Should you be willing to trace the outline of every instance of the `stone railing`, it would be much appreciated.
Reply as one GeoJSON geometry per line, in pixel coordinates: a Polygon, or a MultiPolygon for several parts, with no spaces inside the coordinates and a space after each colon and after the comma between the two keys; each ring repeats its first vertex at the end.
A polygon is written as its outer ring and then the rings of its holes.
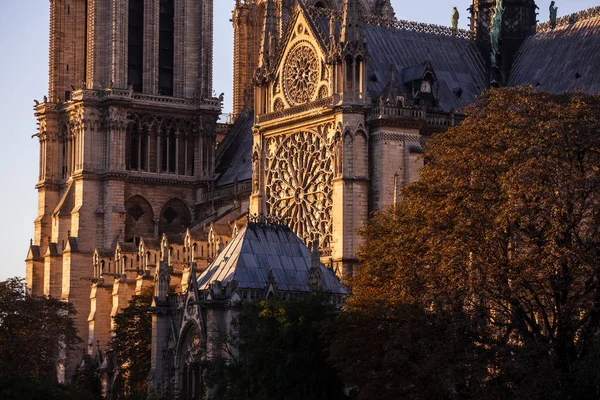
{"type": "Polygon", "coordinates": [[[400,117],[421,119],[425,119],[426,115],[426,111],[422,109],[410,108],[399,107],[388,105],[379,105],[375,107],[369,112],[368,119],[377,119],[385,116],[394,117],[400,117]]]}
{"type": "Polygon", "coordinates": [[[256,116],[256,121],[258,124],[274,120],[285,117],[296,115],[301,113],[310,111],[316,109],[326,107],[332,105],[332,97],[327,97],[315,101],[300,105],[294,106],[284,110],[264,114],[256,116]]]}
{"type": "Polygon", "coordinates": [[[239,182],[230,186],[203,193],[198,196],[198,203],[205,203],[209,201],[225,198],[233,197],[239,194],[250,193],[252,189],[252,180],[247,181],[239,182]]]}
{"type": "Polygon", "coordinates": [[[431,125],[445,127],[449,128],[458,125],[465,118],[461,115],[442,113],[427,113],[426,118],[426,124],[431,125]]]}
{"type": "Polygon", "coordinates": [[[46,112],[49,112],[56,111],[60,108],[59,104],[50,102],[42,102],[44,103],[39,103],[35,105],[34,109],[35,109],[36,114],[42,114],[46,112]]]}
{"type": "Polygon", "coordinates": [[[137,93],[129,89],[114,89],[109,88],[104,90],[84,89],[75,90],[71,96],[71,101],[79,101],[93,99],[102,99],[119,98],[132,99],[141,102],[168,105],[172,105],[184,108],[207,108],[219,111],[221,110],[221,100],[218,98],[195,98],[191,99],[185,98],[179,98],[168,96],[157,95],[137,93]]]}
{"type": "Polygon", "coordinates": [[[581,21],[589,19],[600,16],[600,6],[592,8],[575,13],[570,15],[557,18],[555,27],[553,27],[549,21],[541,24],[537,24],[537,32],[548,32],[560,27],[563,27],[581,21]]]}
{"type": "Polygon", "coordinates": [[[423,109],[417,108],[399,107],[391,105],[379,105],[371,109],[367,118],[370,121],[387,118],[407,118],[419,120],[423,120],[428,125],[447,128],[458,125],[465,117],[461,114],[439,112],[428,112],[423,109]]]}

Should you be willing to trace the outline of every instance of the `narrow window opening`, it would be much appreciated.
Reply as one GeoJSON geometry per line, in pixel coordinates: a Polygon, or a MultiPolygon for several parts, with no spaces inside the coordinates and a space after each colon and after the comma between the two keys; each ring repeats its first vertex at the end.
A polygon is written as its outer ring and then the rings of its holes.
{"type": "Polygon", "coordinates": [[[133,88],[134,92],[142,92],[143,88],[143,47],[144,25],[144,0],[129,0],[129,15],[128,38],[128,82],[133,88]]]}
{"type": "Polygon", "coordinates": [[[172,131],[169,137],[169,173],[175,173],[176,168],[177,152],[177,145],[176,136],[173,131],[172,131]]]}
{"type": "Polygon", "coordinates": [[[174,63],[174,0],[160,0],[159,27],[159,94],[169,96],[173,96],[173,89],[174,85],[173,80],[174,75],[173,71],[174,63]]]}

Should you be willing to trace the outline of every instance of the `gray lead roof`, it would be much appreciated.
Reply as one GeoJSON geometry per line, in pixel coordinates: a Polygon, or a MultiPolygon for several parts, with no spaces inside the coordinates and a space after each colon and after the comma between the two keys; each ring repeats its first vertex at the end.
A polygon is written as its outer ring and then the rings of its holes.
{"type": "MultiPolygon", "coordinates": [[[[486,88],[486,74],[485,63],[474,41],[465,38],[426,32],[398,27],[364,24],[365,39],[369,60],[367,67],[368,93],[374,101],[378,99],[390,82],[390,66],[394,64],[396,71],[396,83],[401,86],[410,82],[406,81],[417,71],[421,71],[426,62],[430,61],[439,83],[439,101],[443,111],[459,110],[476,101],[476,97],[486,88]],[[455,93],[462,93],[458,97],[455,93]]],[[[321,16],[310,16],[319,33],[319,38],[327,48],[331,39],[329,19],[321,16]]],[[[337,38],[339,37],[340,21],[335,24],[337,38]]]]}
{"type": "Polygon", "coordinates": [[[476,96],[486,88],[484,62],[474,41],[466,39],[396,28],[371,25],[365,25],[365,39],[370,60],[367,66],[369,96],[376,100],[384,90],[390,81],[390,66],[394,64],[396,72],[396,83],[401,84],[406,84],[416,70],[422,70],[426,62],[430,61],[439,83],[439,99],[441,108],[448,113],[451,109],[459,110],[476,101],[476,96]],[[455,93],[459,89],[463,90],[459,98],[455,93]]]}
{"type": "Polygon", "coordinates": [[[251,180],[252,176],[252,145],[253,141],[252,128],[254,120],[253,113],[244,110],[238,117],[223,141],[219,146],[217,157],[216,173],[219,175],[216,181],[216,187],[233,184],[237,178],[239,182],[251,180]]]}
{"type": "MultiPolygon", "coordinates": [[[[257,223],[249,223],[231,241],[201,275],[198,279],[198,286],[200,290],[208,290],[210,283],[220,281],[223,286],[235,279],[240,289],[264,289],[267,285],[270,271],[272,271],[278,291],[310,292],[309,276],[312,260],[311,252],[287,226],[257,223]]],[[[336,294],[348,294],[333,272],[321,264],[321,287],[326,291],[336,294]]]]}
{"type": "Polygon", "coordinates": [[[556,27],[555,29],[537,33],[526,39],[518,53],[511,73],[510,86],[531,85],[538,89],[556,93],[577,90],[582,90],[589,93],[600,93],[600,16],[580,20],[575,23],[556,27]]]}

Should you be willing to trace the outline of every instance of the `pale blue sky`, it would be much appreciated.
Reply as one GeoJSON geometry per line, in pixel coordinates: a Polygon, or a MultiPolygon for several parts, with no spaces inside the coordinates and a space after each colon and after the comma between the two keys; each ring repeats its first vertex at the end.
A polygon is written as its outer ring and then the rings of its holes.
{"type": "MultiPolygon", "coordinates": [[[[33,116],[33,99],[41,99],[47,92],[48,54],[48,0],[0,0],[0,86],[5,94],[0,97],[0,134],[4,145],[0,147],[0,188],[4,188],[0,202],[0,260],[0,281],[12,276],[25,276],[24,260],[27,252],[29,241],[33,234],[33,222],[37,214],[37,193],[34,187],[37,180],[39,150],[37,140],[30,137],[36,132],[36,122],[33,116]]],[[[214,87],[215,93],[226,93],[225,112],[231,110],[232,72],[232,27],[229,21],[234,0],[215,0],[215,34],[214,87]]],[[[398,18],[448,25],[452,7],[457,6],[461,15],[461,27],[467,28],[467,9],[472,0],[392,0],[398,18]]],[[[600,5],[600,0],[558,0],[559,16],[600,5]]],[[[540,11],[539,21],[548,20],[548,0],[538,0],[540,11]]]]}

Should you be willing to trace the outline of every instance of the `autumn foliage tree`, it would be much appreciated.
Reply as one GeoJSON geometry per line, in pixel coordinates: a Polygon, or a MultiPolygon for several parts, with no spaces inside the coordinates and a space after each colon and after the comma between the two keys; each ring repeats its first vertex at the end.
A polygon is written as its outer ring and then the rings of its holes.
{"type": "Polygon", "coordinates": [[[403,190],[401,203],[374,217],[361,233],[367,240],[359,255],[363,264],[353,282],[354,296],[349,300],[338,337],[331,352],[347,381],[358,387],[361,399],[415,398],[597,398],[600,379],[598,357],[600,321],[600,97],[578,93],[555,95],[526,88],[506,88],[486,92],[477,104],[468,107],[463,124],[435,137],[427,146],[426,163],[419,181],[403,190]]]}

